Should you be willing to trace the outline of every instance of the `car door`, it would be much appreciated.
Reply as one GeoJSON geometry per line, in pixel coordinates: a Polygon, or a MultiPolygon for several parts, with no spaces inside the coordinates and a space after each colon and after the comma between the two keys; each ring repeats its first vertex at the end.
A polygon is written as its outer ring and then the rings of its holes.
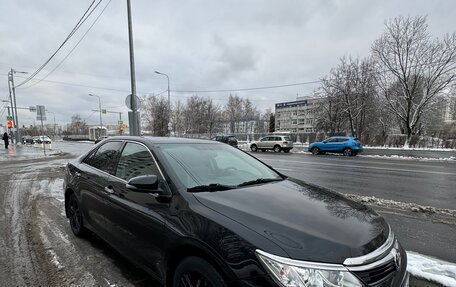
{"type": "Polygon", "coordinates": [[[330,138],[326,140],[322,146],[322,151],[335,151],[337,148],[337,138],[330,138]]]}
{"type": "Polygon", "coordinates": [[[164,219],[169,207],[167,203],[160,202],[153,194],[133,191],[126,188],[127,181],[134,177],[142,175],[156,175],[160,182],[159,186],[163,189],[169,189],[165,181],[162,173],[149,149],[145,145],[135,142],[127,142],[122,151],[120,157],[115,174],[111,179],[110,185],[111,191],[108,200],[110,215],[107,219],[111,228],[111,235],[116,246],[126,255],[136,261],[146,266],[162,278],[163,274],[159,274],[160,264],[163,264],[163,247],[165,240],[163,239],[165,226],[164,219]]]}
{"type": "Polygon", "coordinates": [[[267,145],[268,137],[264,137],[260,139],[257,144],[258,146],[258,148],[267,148],[267,145]]]}
{"type": "Polygon", "coordinates": [[[120,152],[122,141],[112,141],[102,145],[87,156],[79,166],[79,170],[76,175],[78,178],[78,189],[80,192],[81,207],[84,218],[95,230],[101,237],[106,236],[109,232],[106,222],[106,216],[109,212],[106,207],[106,199],[108,194],[105,188],[108,184],[110,176],[114,171],[120,152]]]}

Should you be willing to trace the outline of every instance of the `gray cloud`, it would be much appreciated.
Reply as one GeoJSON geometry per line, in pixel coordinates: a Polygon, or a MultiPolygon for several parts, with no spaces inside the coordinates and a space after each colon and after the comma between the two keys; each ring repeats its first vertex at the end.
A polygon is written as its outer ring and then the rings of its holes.
{"type": "MultiPolygon", "coordinates": [[[[335,0],[315,1],[292,0],[288,1],[213,1],[203,0],[181,1],[157,1],[137,0],[132,2],[137,83],[139,93],[160,93],[166,89],[166,78],[153,72],[157,70],[169,74],[173,90],[197,90],[257,87],[316,80],[328,73],[330,69],[338,64],[339,58],[348,55],[364,57],[369,55],[371,43],[383,32],[385,20],[400,15],[428,15],[429,33],[438,36],[456,30],[456,2],[449,0],[428,1],[420,0],[394,1],[335,0]]],[[[91,87],[61,85],[50,82],[43,82],[30,88],[17,90],[18,106],[43,104],[56,113],[57,122],[68,122],[73,114],[78,113],[92,124],[97,124],[97,116],[90,116],[98,106],[97,99],[88,97],[88,93],[100,94],[105,107],[126,112],[123,101],[130,89],[126,8],[125,1],[114,0],[90,32],[68,59],[46,80],[73,83],[91,87]],[[113,90],[98,89],[94,87],[105,87],[113,90]]],[[[14,1],[0,0],[0,80],[0,98],[5,99],[8,91],[6,75],[10,67],[31,72],[45,61],[67,35],[91,1],[18,0],[14,1]]],[[[275,102],[292,100],[298,95],[309,95],[316,85],[236,93],[249,98],[262,109],[272,108],[275,102]]],[[[88,26],[86,24],[38,78],[42,77],[56,65],[76,43],[88,26]]],[[[230,93],[199,94],[223,103],[230,93]]],[[[19,111],[25,125],[33,122],[33,115],[26,111],[19,111]]],[[[191,93],[172,93],[172,100],[185,100],[191,93]]],[[[104,121],[116,123],[117,115],[107,115],[104,121]]],[[[17,75],[16,82],[23,80],[17,75]]]]}

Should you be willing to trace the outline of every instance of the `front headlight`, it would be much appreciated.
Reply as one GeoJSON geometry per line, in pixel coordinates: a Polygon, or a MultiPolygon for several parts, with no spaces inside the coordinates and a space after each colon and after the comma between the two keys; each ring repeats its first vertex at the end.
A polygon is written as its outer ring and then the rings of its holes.
{"type": "Polygon", "coordinates": [[[256,250],[256,254],[265,267],[271,272],[275,280],[279,282],[282,286],[289,287],[363,287],[362,283],[343,266],[341,265],[309,262],[294,260],[273,255],[260,250],[256,250]]]}

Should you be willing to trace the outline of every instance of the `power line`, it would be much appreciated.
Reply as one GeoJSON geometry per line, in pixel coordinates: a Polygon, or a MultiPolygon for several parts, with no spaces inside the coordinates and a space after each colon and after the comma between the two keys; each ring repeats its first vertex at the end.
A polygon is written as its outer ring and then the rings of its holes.
{"type": "Polygon", "coordinates": [[[260,90],[271,89],[288,87],[306,85],[318,83],[323,82],[320,80],[317,80],[313,81],[297,83],[271,86],[257,87],[245,88],[231,89],[211,90],[171,90],[172,92],[181,93],[206,93],[227,92],[234,92],[243,91],[260,90]]]}
{"type": "MultiPolygon", "coordinates": [[[[78,46],[96,23],[101,16],[109,5],[110,4],[112,0],[109,0],[109,1],[105,6],[97,17],[91,25],[72,49],[69,52],[48,74],[36,82],[26,87],[23,87],[24,89],[32,87],[42,82],[43,81],[51,74],[62,65],[62,64],[71,54],[78,46]]],[[[98,4],[102,2],[100,1],[97,5],[98,7],[98,4]]]]}
{"type": "Polygon", "coordinates": [[[31,74],[28,78],[18,85],[15,87],[19,87],[30,81],[32,79],[49,63],[60,50],[74,34],[82,25],[88,18],[103,0],[99,0],[99,1],[92,10],[92,7],[96,1],[97,0],[93,0],[92,2],[79,20],[75,26],[69,34],[62,43],[57,49],[49,58],[49,59],[44,62],[35,72],[31,74]]]}

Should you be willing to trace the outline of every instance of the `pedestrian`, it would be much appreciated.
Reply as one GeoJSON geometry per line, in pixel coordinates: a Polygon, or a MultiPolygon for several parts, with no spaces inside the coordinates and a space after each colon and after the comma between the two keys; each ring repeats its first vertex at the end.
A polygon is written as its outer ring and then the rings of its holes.
{"type": "Polygon", "coordinates": [[[9,137],[7,133],[8,132],[5,132],[2,139],[3,139],[5,147],[5,149],[8,149],[9,141],[9,137]]]}

